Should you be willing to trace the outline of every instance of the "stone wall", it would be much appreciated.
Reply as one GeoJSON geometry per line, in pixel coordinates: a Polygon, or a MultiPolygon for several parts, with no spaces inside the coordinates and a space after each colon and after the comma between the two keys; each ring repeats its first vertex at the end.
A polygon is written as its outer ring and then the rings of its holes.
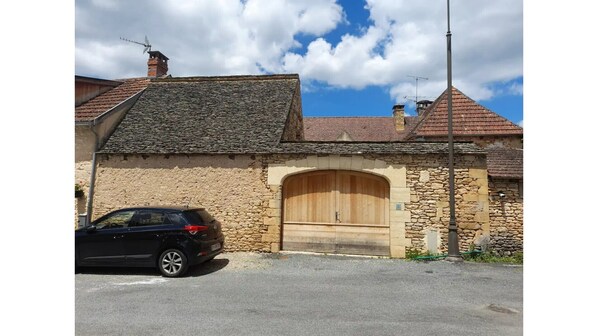
{"type": "Polygon", "coordinates": [[[523,204],[522,181],[509,179],[493,179],[489,181],[490,203],[490,238],[488,247],[493,251],[503,255],[510,255],[516,252],[523,251],[523,204]],[[502,191],[505,196],[501,197],[497,194],[502,191]]]}
{"type": "MultiPolygon", "coordinates": [[[[449,197],[448,160],[446,156],[434,155],[427,156],[414,156],[407,166],[407,185],[411,191],[411,202],[406,205],[406,209],[410,211],[411,219],[406,225],[406,237],[411,240],[411,248],[421,251],[427,251],[433,253],[448,253],[448,228],[450,216],[449,197]]],[[[457,156],[455,162],[455,214],[458,231],[459,251],[467,251],[476,238],[489,231],[487,172],[483,158],[472,156],[457,156]]]]}
{"type": "Polygon", "coordinates": [[[92,165],[91,160],[87,161],[79,161],[75,163],[75,183],[79,184],[83,191],[84,195],[81,197],[75,198],[74,204],[75,208],[74,219],[74,228],[78,228],[78,218],[79,214],[85,214],[89,193],[91,170],[92,165]]]}
{"type": "MultiPolygon", "coordinates": [[[[109,155],[98,155],[98,164],[94,203],[94,218],[121,207],[151,205],[184,205],[204,207],[223,223],[227,251],[250,251],[277,252],[280,247],[282,192],[282,182],[288,175],[314,169],[340,169],[360,171],[385,177],[389,181],[390,193],[391,257],[404,257],[407,248],[441,253],[446,252],[449,215],[447,157],[440,155],[363,155],[359,156],[269,155],[109,155]]],[[[489,234],[491,226],[488,211],[488,179],[483,156],[456,156],[455,172],[456,182],[456,209],[459,232],[460,250],[464,251],[480,236],[489,234]]]]}
{"type": "MultiPolygon", "coordinates": [[[[448,249],[447,242],[449,217],[448,178],[448,158],[444,155],[384,155],[340,156],[286,155],[279,156],[270,163],[269,186],[279,186],[284,178],[289,175],[319,169],[340,169],[360,171],[385,177],[390,182],[390,228],[391,240],[390,244],[392,257],[404,257],[408,248],[435,253],[445,253],[448,249]]],[[[480,236],[488,235],[490,230],[489,217],[487,169],[484,156],[463,155],[455,158],[455,173],[456,215],[458,227],[460,250],[465,252],[480,236]]],[[[268,219],[271,225],[280,225],[280,218],[273,216],[268,219]]],[[[279,200],[281,196],[277,195],[275,200],[279,200]]],[[[270,202],[276,206],[280,203],[270,202]]]]}
{"type": "Polygon", "coordinates": [[[262,241],[262,237],[268,230],[264,223],[265,210],[264,203],[273,198],[272,193],[265,184],[265,172],[260,157],[245,155],[206,155],[202,156],[170,155],[153,155],[149,156],[129,155],[99,155],[96,182],[93,213],[95,218],[120,207],[152,205],[184,205],[205,207],[213,216],[221,222],[226,239],[226,251],[270,251],[270,244],[262,241]]]}

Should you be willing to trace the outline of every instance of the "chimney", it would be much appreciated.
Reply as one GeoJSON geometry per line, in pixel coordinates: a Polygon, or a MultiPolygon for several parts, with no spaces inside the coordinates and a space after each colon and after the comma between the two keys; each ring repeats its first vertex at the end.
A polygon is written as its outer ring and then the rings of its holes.
{"type": "Polygon", "coordinates": [[[417,102],[417,106],[416,108],[418,116],[420,116],[433,102],[429,100],[421,100],[417,102]]]}
{"type": "Polygon", "coordinates": [[[167,74],[168,70],[168,62],[167,64],[168,59],[165,55],[158,51],[149,51],[149,58],[147,63],[148,65],[148,72],[147,77],[161,77],[167,74]]]}
{"type": "Polygon", "coordinates": [[[395,123],[395,127],[398,132],[403,131],[405,128],[405,113],[404,109],[405,105],[400,105],[398,104],[393,106],[393,115],[395,123]]]}

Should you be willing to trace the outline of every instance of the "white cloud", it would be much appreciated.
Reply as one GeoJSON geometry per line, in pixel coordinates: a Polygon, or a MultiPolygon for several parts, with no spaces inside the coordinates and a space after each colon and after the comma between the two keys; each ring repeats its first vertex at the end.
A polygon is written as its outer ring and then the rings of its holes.
{"type": "MultiPolygon", "coordinates": [[[[134,55],[133,47],[142,51],[142,47],[117,40],[121,36],[140,42],[147,35],[154,50],[159,50],[169,57],[169,72],[176,76],[231,74],[256,74],[264,71],[273,72],[282,72],[281,60],[284,53],[299,45],[295,38],[299,34],[316,36],[327,33],[345,19],[342,9],[334,0],[282,0],[278,1],[250,0],[213,1],[209,0],[154,0],[142,1],[137,0],[118,3],[122,7],[115,11],[86,2],[76,2],[76,44],[79,51],[76,55],[77,73],[93,73],[106,78],[124,77],[122,73],[116,73],[124,67],[132,69],[143,62],[142,57],[134,63],[103,50],[126,45],[134,55]],[[102,46],[91,46],[90,40],[102,46]]],[[[144,76],[146,68],[135,72],[139,76],[144,76]]]]}
{"type": "MultiPolygon", "coordinates": [[[[347,35],[335,46],[322,39],[318,39],[310,44],[305,55],[289,52],[284,56],[284,70],[301,73],[303,79],[312,79],[342,87],[361,88],[367,85],[383,85],[391,87],[391,95],[396,102],[405,101],[404,96],[414,96],[415,88],[408,74],[430,78],[425,83],[419,82],[418,96],[438,96],[446,87],[446,6],[438,3],[388,0],[368,0],[367,5],[372,23],[365,34],[359,36],[347,35]]],[[[493,1],[489,0],[465,0],[451,5],[453,84],[475,99],[488,99],[499,93],[492,90],[488,84],[498,81],[507,81],[523,75],[522,58],[522,0],[493,1]]],[[[517,94],[518,87],[514,85],[508,93],[517,94]]]]}
{"type": "MultiPolygon", "coordinates": [[[[361,88],[371,85],[386,86],[395,102],[405,102],[405,96],[415,96],[415,84],[412,75],[430,78],[419,82],[417,96],[434,98],[446,89],[446,3],[442,1],[371,0],[363,1],[370,14],[368,23],[350,23],[359,26],[359,33],[345,34],[338,43],[327,39],[325,34],[348,23],[342,7],[335,0],[240,0],[222,1],[200,0],[136,0],[124,2],[112,2],[95,7],[94,3],[76,1],[76,70],[78,74],[110,78],[146,75],[145,56],[140,53],[143,48],[117,39],[121,36],[140,41],[147,35],[154,50],[160,50],[169,57],[169,72],[175,76],[275,73],[299,73],[305,85],[312,81],[343,88],[361,88]],[[299,49],[298,36],[308,37],[307,49],[299,49]]],[[[495,83],[506,83],[523,75],[522,52],[523,0],[462,0],[451,4],[451,20],[454,85],[473,99],[488,99],[498,94],[522,94],[521,85],[515,84],[499,93],[495,83]]]]}

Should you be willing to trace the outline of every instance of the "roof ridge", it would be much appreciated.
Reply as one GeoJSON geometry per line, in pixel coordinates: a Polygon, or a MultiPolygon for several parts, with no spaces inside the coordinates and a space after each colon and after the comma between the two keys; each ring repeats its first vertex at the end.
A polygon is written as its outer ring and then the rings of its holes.
{"type": "Polygon", "coordinates": [[[448,88],[443,91],[443,92],[440,96],[435,99],[433,103],[428,106],[421,115],[419,119],[416,124],[412,127],[408,134],[405,137],[406,140],[410,139],[416,135],[416,131],[419,129],[422,124],[428,117],[436,107],[445,95],[448,90],[448,88]]]}
{"type": "MultiPolygon", "coordinates": [[[[453,99],[453,109],[461,112],[457,115],[453,115],[453,128],[454,134],[469,135],[503,135],[523,132],[523,128],[506,118],[484,106],[465,94],[460,90],[452,86],[450,93],[453,99]],[[481,128],[489,128],[486,130],[481,130],[481,128]]],[[[447,126],[446,117],[448,113],[447,109],[449,89],[447,88],[422,114],[420,119],[406,138],[415,138],[419,136],[436,136],[447,135],[447,126]]]]}
{"type": "Polygon", "coordinates": [[[308,116],[304,116],[304,119],[310,119],[323,118],[321,119],[327,118],[329,119],[334,118],[338,119],[353,118],[388,118],[390,119],[394,117],[390,116],[386,117],[382,116],[318,116],[312,117],[308,116]]]}
{"type": "Polygon", "coordinates": [[[479,104],[478,102],[467,95],[455,87],[452,88],[455,90],[478,106],[479,106],[488,112],[500,118],[518,128],[522,128],[522,127],[514,123],[508,119],[491,110],[483,105],[479,104]]]}
{"type": "Polygon", "coordinates": [[[299,74],[271,74],[269,75],[238,75],[216,76],[200,76],[178,77],[174,77],[160,78],[152,79],[152,82],[190,82],[213,81],[236,81],[259,80],[272,80],[291,79],[295,79],[299,80],[299,74]]]}

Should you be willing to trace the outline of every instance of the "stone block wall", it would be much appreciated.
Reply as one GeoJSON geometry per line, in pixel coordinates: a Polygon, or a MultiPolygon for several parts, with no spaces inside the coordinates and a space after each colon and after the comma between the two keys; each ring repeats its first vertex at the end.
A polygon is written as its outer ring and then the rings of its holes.
{"type": "MultiPolygon", "coordinates": [[[[449,200],[448,161],[446,156],[414,156],[407,166],[407,185],[411,192],[411,202],[406,204],[406,209],[411,212],[410,221],[406,223],[406,237],[411,240],[411,248],[432,253],[446,253],[448,249],[448,228],[450,216],[449,200]]],[[[457,156],[455,164],[455,215],[458,228],[459,251],[467,251],[476,238],[490,231],[489,216],[487,173],[483,159],[479,157],[469,156],[457,156]]]]}
{"type": "MultiPolygon", "coordinates": [[[[94,218],[121,207],[151,205],[184,205],[204,207],[222,222],[227,251],[248,251],[277,252],[280,247],[282,194],[281,183],[287,175],[314,169],[342,169],[373,173],[386,178],[390,186],[391,257],[404,257],[406,248],[442,253],[446,252],[449,215],[447,157],[440,155],[365,155],[360,156],[270,155],[103,155],[98,155],[98,163],[94,203],[94,218]]],[[[457,156],[455,167],[456,189],[456,210],[459,233],[460,250],[465,251],[478,237],[491,232],[488,198],[489,189],[484,156],[457,156]]]]}
{"type": "Polygon", "coordinates": [[[226,251],[261,251],[268,252],[272,249],[270,243],[263,240],[264,234],[276,234],[264,224],[264,217],[268,217],[265,204],[275,197],[265,183],[265,172],[260,157],[245,155],[150,155],[99,155],[94,200],[94,218],[121,207],[152,205],[184,205],[205,207],[213,216],[221,222],[226,239],[226,251]]]}
{"type": "Polygon", "coordinates": [[[509,179],[493,179],[489,181],[490,203],[490,232],[489,249],[502,255],[512,255],[513,253],[523,251],[523,206],[522,181],[509,179]],[[502,198],[497,195],[501,191],[506,195],[502,198]]]}

